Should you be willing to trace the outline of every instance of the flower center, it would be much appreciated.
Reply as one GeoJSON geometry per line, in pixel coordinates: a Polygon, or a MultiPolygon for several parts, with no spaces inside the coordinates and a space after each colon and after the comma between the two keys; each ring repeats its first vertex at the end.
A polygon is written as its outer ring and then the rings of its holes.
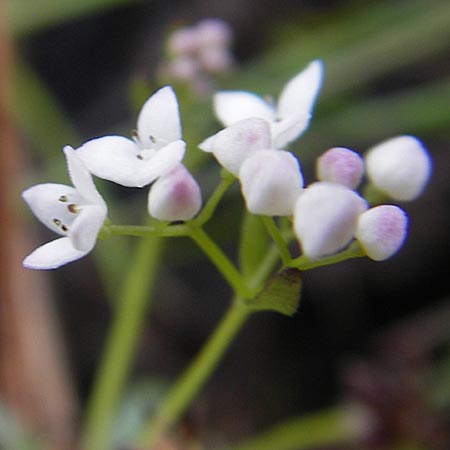
{"type": "Polygon", "coordinates": [[[160,148],[164,147],[168,142],[163,139],[158,139],[154,136],[150,135],[147,142],[142,142],[136,130],[132,130],[132,138],[139,149],[139,151],[136,156],[139,160],[147,160],[152,158],[160,148]]]}
{"type": "Polygon", "coordinates": [[[67,234],[69,232],[69,228],[73,221],[75,217],[74,216],[80,212],[81,208],[75,203],[70,199],[68,195],[62,195],[57,199],[61,203],[66,204],[64,208],[59,208],[58,215],[60,217],[53,217],[52,222],[63,234],[67,234]]]}

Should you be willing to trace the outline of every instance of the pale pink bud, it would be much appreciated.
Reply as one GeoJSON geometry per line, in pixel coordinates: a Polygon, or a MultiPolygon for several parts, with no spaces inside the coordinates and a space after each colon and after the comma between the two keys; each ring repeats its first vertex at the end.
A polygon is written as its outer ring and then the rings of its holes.
{"type": "Polygon", "coordinates": [[[228,23],[220,19],[205,19],[198,23],[199,24],[195,27],[198,43],[204,47],[226,47],[231,43],[232,37],[232,29],[228,23]]]}
{"type": "Polygon", "coordinates": [[[207,72],[214,73],[218,73],[223,72],[229,69],[232,65],[232,57],[230,53],[227,49],[218,47],[209,47],[201,50],[198,56],[199,62],[203,69],[207,72]]]}
{"type": "Polygon", "coordinates": [[[191,57],[187,56],[179,56],[170,61],[168,67],[169,75],[174,78],[181,80],[192,80],[198,75],[200,68],[199,64],[197,60],[191,57]]]}
{"type": "Polygon", "coordinates": [[[304,254],[311,259],[315,259],[334,254],[346,247],[353,238],[356,230],[359,215],[367,208],[366,202],[353,191],[339,184],[324,182],[316,182],[303,191],[296,203],[294,213],[294,231],[302,246],[304,254]]]}
{"type": "Polygon", "coordinates": [[[358,220],[358,224],[356,234],[356,238],[371,259],[378,261],[387,259],[397,252],[404,242],[407,233],[408,221],[406,213],[398,207],[393,205],[381,205],[370,209],[361,214],[358,220]]]}
{"type": "Polygon", "coordinates": [[[352,189],[356,188],[360,183],[364,170],[364,165],[363,160],[359,154],[349,149],[340,147],[336,147],[330,149],[320,156],[317,161],[317,175],[320,180],[342,184],[352,189]]]}
{"type": "Polygon", "coordinates": [[[169,53],[173,55],[183,55],[192,54],[198,51],[199,47],[198,36],[196,30],[189,28],[181,28],[171,33],[168,39],[167,46],[169,53]]]}
{"type": "Polygon", "coordinates": [[[153,185],[150,190],[148,198],[148,210],[151,216],[163,221],[175,221],[188,220],[192,218],[197,214],[201,207],[201,191],[196,181],[185,167],[181,163],[168,174],[159,178],[153,185]]]}
{"type": "Polygon", "coordinates": [[[413,200],[421,194],[431,174],[431,160],[429,154],[422,144],[417,138],[410,136],[400,136],[388,140],[374,147],[367,152],[366,159],[367,175],[374,185],[394,199],[402,201],[413,200]]]}
{"type": "Polygon", "coordinates": [[[264,215],[275,216],[292,215],[295,203],[303,187],[303,178],[298,160],[289,152],[281,150],[261,150],[248,157],[243,163],[239,172],[239,177],[241,184],[241,189],[246,202],[247,208],[251,213],[264,215]]]}

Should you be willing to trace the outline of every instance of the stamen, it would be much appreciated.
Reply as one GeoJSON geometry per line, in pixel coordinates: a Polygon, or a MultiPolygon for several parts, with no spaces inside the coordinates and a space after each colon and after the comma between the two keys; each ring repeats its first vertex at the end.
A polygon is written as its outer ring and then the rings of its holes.
{"type": "Polygon", "coordinates": [[[65,195],[61,195],[59,199],[60,202],[66,202],[68,201],[68,197],[65,195]]]}
{"type": "Polygon", "coordinates": [[[59,219],[55,218],[54,217],[53,222],[56,226],[60,227],[62,223],[59,219]]]}
{"type": "Polygon", "coordinates": [[[141,154],[137,154],[136,157],[141,160],[145,159],[144,158],[141,154]]]}
{"type": "Polygon", "coordinates": [[[69,230],[67,226],[63,224],[62,223],[61,228],[64,232],[68,232],[69,230]]]}
{"type": "Polygon", "coordinates": [[[78,213],[78,210],[77,205],[73,204],[69,204],[67,207],[68,211],[72,213],[78,213]]]}
{"type": "Polygon", "coordinates": [[[157,143],[157,139],[152,135],[150,135],[149,138],[152,143],[155,144],[157,143]]]}

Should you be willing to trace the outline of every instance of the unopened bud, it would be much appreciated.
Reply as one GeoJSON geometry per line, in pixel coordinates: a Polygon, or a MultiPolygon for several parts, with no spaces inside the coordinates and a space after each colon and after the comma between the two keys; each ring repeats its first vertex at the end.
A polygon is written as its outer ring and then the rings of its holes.
{"type": "Polygon", "coordinates": [[[356,234],[357,239],[366,252],[369,257],[374,260],[379,261],[387,259],[397,252],[404,242],[407,233],[408,219],[405,212],[397,206],[391,205],[381,205],[370,209],[361,214],[358,220],[358,224],[356,234]]]}
{"type": "Polygon", "coordinates": [[[334,254],[346,247],[354,237],[359,216],[367,207],[366,202],[355,192],[341,185],[325,182],[317,182],[305,189],[296,202],[294,214],[294,230],[302,246],[304,254],[311,259],[315,259],[334,254]]]}
{"type": "Polygon", "coordinates": [[[342,184],[352,189],[356,188],[360,183],[364,170],[364,164],[363,160],[359,154],[349,149],[340,147],[336,147],[330,149],[317,159],[317,175],[320,180],[342,184]]]}
{"type": "Polygon", "coordinates": [[[410,136],[400,136],[388,140],[376,146],[369,150],[366,156],[367,175],[374,185],[394,199],[402,201],[412,200],[418,197],[423,191],[431,173],[431,160],[427,151],[422,144],[417,138],[410,136]]]}

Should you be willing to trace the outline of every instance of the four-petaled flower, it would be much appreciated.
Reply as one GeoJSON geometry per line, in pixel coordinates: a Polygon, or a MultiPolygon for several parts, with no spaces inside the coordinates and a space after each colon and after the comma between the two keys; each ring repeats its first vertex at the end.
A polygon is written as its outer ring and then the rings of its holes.
{"type": "Polygon", "coordinates": [[[34,186],[23,192],[22,196],[32,211],[43,224],[63,237],[50,242],[39,247],[24,259],[23,264],[26,268],[37,269],[54,269],[83,257],[92,250],[96,242],[97,236],[107,216],[107,205],[95,187],[91,175],[72,148],[66,147],[64,151],[67,161],[68,171],[74,187],[65,185],[48,183],[34,186]]]}
{"type": "Polygon", "coordinates": [[[147,100],[138,116],[136,133],[132,140],[121,136],[106,136],[88,141],[76,150],[78,155],[83,161],[90,172],[99,177],[129,187],[142,187],[151,183],[161,176],[165,175],[172,171],[183,159],[186,145],[182,138],[178,104],[174,91],[171,87],[167,86],[160,89],[147,100]]]}
{"type": "Polygon", "coordinates": [[[288,82],[281,92],[276,106],[256,94],[244,91],[218,91],[214,97],[214,111],[219,121],[226,127],[246,118],[256,117],[268,121],[271,127],[272,148],[282,148],[299,137],[307,128],[309,124],[313,107],[322,82],[323,74],[323,63],[319,60],[315,60],[288,82]]]}

